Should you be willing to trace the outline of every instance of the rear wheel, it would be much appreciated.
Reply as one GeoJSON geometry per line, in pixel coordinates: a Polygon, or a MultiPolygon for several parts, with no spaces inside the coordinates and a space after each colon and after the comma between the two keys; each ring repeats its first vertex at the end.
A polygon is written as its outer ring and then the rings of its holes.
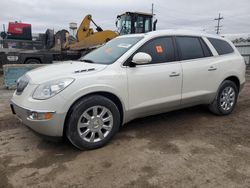
{"type": "Polygon", "coordinates": [[[101,147],[108,143],[117,131],[118,131],[120,123],[120,114],[118,109],[116,105],[110,100],[104,97],[98,95],[94,95],[85,98],[77,103],[77,104],[73,106],[67,125],[66,134],[71,143],[80,149],[93,149],[101,147]]]}
{"type": "Polygon", "coordinates": [[[231,113],[234,109],[236,105],[238,97],[238,89],[235,83],[229,80],[225,80],[221,85],[217,93],[215,100],[209,106],[210,111],[218,115],[227,115],[231,113]]]}
{"type": "Polygon", "coordinates": [[[37,59],[29,59],[25,61],[25,64],[40,64],[41,62],[37,59]]]}

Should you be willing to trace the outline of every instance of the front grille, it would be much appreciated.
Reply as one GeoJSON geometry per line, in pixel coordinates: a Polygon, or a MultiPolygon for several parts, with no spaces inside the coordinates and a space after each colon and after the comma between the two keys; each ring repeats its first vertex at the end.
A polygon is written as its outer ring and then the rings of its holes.
{"type": "Polygon", "coordinates": [[[21,77],[17,80],[17,86],[16,93],[17,95],[21,95],[24,90],[28,84],[29,82],[29,78],[25,75],[21,77]]]}

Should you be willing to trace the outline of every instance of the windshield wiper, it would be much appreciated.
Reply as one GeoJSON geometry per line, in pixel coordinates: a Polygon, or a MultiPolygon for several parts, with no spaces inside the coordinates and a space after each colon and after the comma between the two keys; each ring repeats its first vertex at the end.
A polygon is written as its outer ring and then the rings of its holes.
{"type": "Polygon", "coordinates": [[[96,63],[92,60],[88,59],[83,59],[79,61],[81,61],[81,62],[94,63],[96,63]]]}

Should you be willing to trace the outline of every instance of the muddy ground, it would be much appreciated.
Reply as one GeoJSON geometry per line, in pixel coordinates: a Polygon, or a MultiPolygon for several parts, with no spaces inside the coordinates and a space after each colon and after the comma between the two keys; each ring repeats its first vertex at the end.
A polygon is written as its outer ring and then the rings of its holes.
{"type": "MultiPolygon", "coordinates": [[[[23,125],[11,114],[8,102],[13,92],[0,88],[0,187],[70,187],[74,188],[87,187],[141,187],[145,188],[150,187],[244,187],[250,187],[250,84],[248,81],[240,97],[237,107],[232,115],[224,117],[213,116],[205,107],[196,107],[136,120],[126,125],[106,147],[91,151],[79,151],[66,142],[54,143],[48,142],[38,137],[23,125]]],[[[250,75],[246,78],[250,81],[250,75]]]]}

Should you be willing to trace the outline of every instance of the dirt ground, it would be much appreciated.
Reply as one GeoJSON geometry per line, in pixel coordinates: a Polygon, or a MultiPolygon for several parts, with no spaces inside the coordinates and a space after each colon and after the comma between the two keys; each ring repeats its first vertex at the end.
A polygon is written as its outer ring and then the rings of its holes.
{"type": "Polygon", "coordinates": [[[205,107],[196,107],[136,120],[126,125],[107,146],[100,149],[89,151],[79,151],[66,142],[52,143],[44,140],[37,136],[23,125],[11,114],[8,102],[13,92],[0,88],[0,187],[70,187],[74,188],[87,187],[119,187],[123,188],[128,187],[200,187],[250,187],[250,73],[247,84],[240,96],[236,109],[232,115],[224,117],[213,116],[205,107]]]}

